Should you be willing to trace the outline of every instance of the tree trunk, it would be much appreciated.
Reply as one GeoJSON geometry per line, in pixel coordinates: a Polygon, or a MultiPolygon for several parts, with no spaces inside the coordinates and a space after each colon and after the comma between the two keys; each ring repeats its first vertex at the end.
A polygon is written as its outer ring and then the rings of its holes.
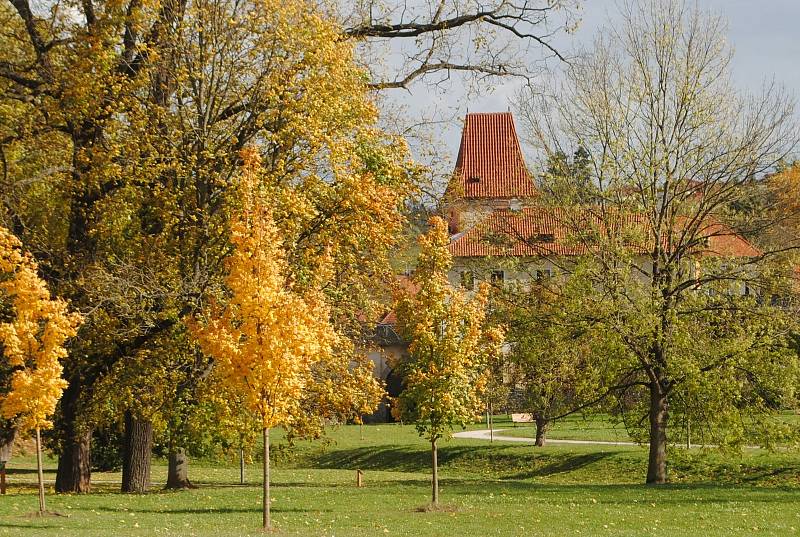
{"type": "Polygon", "coordinates": [[[89,493],[91,489],[91,444],[92,430],[88,428],[81,428],[77,421],[77,408],[81,385],[74,378],[61,398],[61,424],[63,429],[64,437],[59,456],[55,488],[58,493],[89,493]]]}
{"type": "Polygon", "coordinates": [[[535,446],[540,447],[544,447],[546,439],[546,434],[549,424],[547,419],[543,417],[537,416],[535,419],[536,430],[535,441],[535,446]]]}
{"type": "Polygon", "coordinates": [[[150,421],[137,419],[129,412],[125,412],[125,431],[122,480],[121,492],[134,493],[142,493],[147,492],[150,486],[150,474],[153,433],[152,423],[150,421]]]}
{"type": "Polygon", "coordinates": [[[171,450],[168,456],[168,473],[166,487],[168,489],[180,489],[193,488],[188,476],[189,459],[183,448],[176,448],[171,450]]]}
{"type": "Polygon", "coordinates": [[[43,472],[41,442],[40,430],[38,426],[35,431],[36,445],[37,470],[38,476],[39,513],[39,514],[44,515],[46,510],[45,501],[45,496],[43,472]]]}
{"type": "Polygon", "coordinates": [[[649,454],[647,480],[647,484],[666,484],[667,440],[668,408],[667,395],[656,381],[650,384],[650,400],[649,423],[650,427],[649,444],[649,454]]]}
{"type": "Polygon", "coordinates": [[[239,460],[240,466],[240,485],[244,485],[244,449],[240,448],[239,452],[240,462],[239,460]]]}
{"type": "Polygon", "coordinates": [[[438,505],[439,501],[439,493],[438,470],[438,455],[437,440],[431,440],[432,458],[432,505],[438,505]]]}
{"type": "Polygon", "coordinates": [[[270,465],[269,454],[270,448],[269,429],[265,427],[263,430],[263,479],[262,509],[263,513],[263,530],[271,530],[270,495],[270,465]]]}
{"type": "Polygon", "coordinates": [[[7,462],[10,460],[16,435],[16,429],[12,427],[6,427],[0,426],[0,462],[7,462]]]}
{"type": "Polygon", "coordinates": [[[17,429],[10,427],[0,427],[0,494],[6,494],[6,463],[10,460],[17,429]]]}

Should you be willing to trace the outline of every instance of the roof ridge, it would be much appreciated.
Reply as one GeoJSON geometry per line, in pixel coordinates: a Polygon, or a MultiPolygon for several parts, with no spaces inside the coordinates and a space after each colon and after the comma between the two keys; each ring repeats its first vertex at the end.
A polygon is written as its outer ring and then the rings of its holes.
{"type": "MultiPolygon", "coordinates": [[[[564,221],[568,207],[534,206],[518,211],[500,209],[492,211],[450,242],[449,249],[454,257],[520,256],[524,257],[577,256],[587,254],[587,245],[562,240],[570,235],[569,222],[564,221]],[[550,236],[551,240],[538,244],[530,238],[550,236]],[[502,235],[507,236],[511,241],[494,240],[502,235]]],[[[716,215],[708,215],[708,226],[720,229],[725,233],[711,232],[708,236],[711,242],[704,252],[712,255],[739,257],[758,257],[761,251],[729,225],[719,220],[716,215]]],[[[635,225],[647,225],[645,216],[642,212],[626,211],[617,214],[623,221],[635,225]]],[[[601,217],[585,208],[578,208],[574,216],[597,219],[601,217]]],[[[571,223],[577,225],[579,220],[571,223]]]]}

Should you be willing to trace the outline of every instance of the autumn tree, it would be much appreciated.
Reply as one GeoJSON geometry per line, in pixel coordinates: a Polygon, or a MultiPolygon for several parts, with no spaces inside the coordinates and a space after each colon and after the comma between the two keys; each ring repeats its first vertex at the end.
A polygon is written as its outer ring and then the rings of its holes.
{"type": "MultiPolygon", "coordinates": [[[[180,328],[181,319],[196,309],[210,290],[220,287],[229,249],[227,220],[235,200],[231,185],[241,163],[239,151],[250,143],[260,151],[274,195],[274,221],[294,246],[288,260],[300,286],[311,279],[320,251],[327,249],[331,262],[324,288],[337,330],[352,339],[362,335],[359,312],[369,317],[380,287],[390,276],[388,257],[403,222],[403,204],[416,179],[403,142],[376,129],[377,109],[367,93],[365,73],[355,65],[352,42],[340,40],[341,29],[308,3],[264,0],[142,4],[138,2],[86,2],[51,17],[49,12],[23,0],[0,5],[4,33],[0,34],[2,119],[0,139],[5,165],[2,218],[41,263],[42,273],[53,290],[88,316],[64,366],[68,386],[59,408],[55,446],[60,458],[56,489],[84,493],[90,486],[91,408],[104,405],[102,385],[109,371],[125,379],[133,389],[146,389],[148,380],[141,356],[154,357],[155,339],[180,328]]],[[[178,369],[188,377],[169,376],[172,383],[193,385],[206,374],[205,367],[193,367],[191,353],[180,353],[187,359],[178,369]]],[[[151,418],[144,408],[130,408],[132,429],[151,418]]],[[[142,442],[150,442],[149,425],[143,423],[142,442]]],[[[161,364],[173,364],[175,355],[165,352],[161,364]]],[[[319,375],[342,374],[342,369],[330,368],[319,375]]],[[[128,451],[145,455],[146,448],[128,451]]]]}
{"type": "Polygon", "coordinates": [[[50,419],[67,383],[61,378],[62,368],[60,360],[66,356],[65,341],[74,335],[81,321],[79,315],[68,312],[67,304],[62,299],[52,299],[44,281],[37,274],[38,268],[31,256],[21,251],[21,244],[7,229],[0,227],[0,307],[3,311],[3,321],[0,325],[0,339],[3,368],[11,370],[9,392],[0,394],[0,415],[12,421],[14,428],[23,433],[35,431],[39,493],[39,515],[45,515],[45,501],[42,463],[41,430],[52,426],[50,419]]]}
{"type": "MultiPolygon", "coordinates": [[[[265,529],[270,528],[269,467],[269,431],[273,428],[303,421],[303,415],[314,410],[304,406],[303,392],[315,382],[313,371],[316,365],[345,359],[344,366],[350,365],[345,355],[334,353],[338,337],[330,321],[330,310],[324,295],[317,286],[322,279],[299,286],[287,260],[287,253],[291,248],[285,241],[273,219],[270,199],[266,197],[260,181],[258,155],[252,150],[245,154],[245,166],[239,191],[242,203],[231,223],[231,240],[234,250],[227,262],[228,274],[224,280],[231,297],[225,303],[211,308],[205,320],[193,329],[203,350],[217,361],[218,374],[244,395],[246,404],[259,419],[263,433],[264,451],[264,481],[263,524],[265,529]]],[[[334,391],[341,388],[328,383],[324,389],[334,391]]],[[[326,265],[317,265],[322,275],[329,269],[326,265]]],[[[324,253],[322,263],[327,262],[328,255],[324,253]]]]}
{"type": "Polygon", "coordinates": [[[438,441],[449,436],[454,426],[470,423],[480,416],[483,406],[482,394],[486,381],[488,358],[499,353],[503,338],[502,329],[485,327],[488,287],[484,286],[473,296],[452,287],[448,281],[448,273],[453,263],[448,248],[449,239],[446,222],[438,217],[432,217],[429,232],[419,237],[420,253],[412,280],[418,290],[414,292],[397,291],[396,309],[400,334],[409,342],[409,356],[398,363],[398,369],[403,379],[403,390],[397,400],[396,414],[404,421],[414,423],[419,434],[430,442],[432,461],[432,505],[439,503],[438,471],[438,441]]]}
{"type": "Polygon", "coordinates": [[[793,401],[798,357],[787,348],[793,320],[792,315],[771,298],[788,292],[787,253],[798,246],[795,239],[776,248],[748,243],[758,227],[777,223],[730,218],[730,207],[747,195],[747,187],[771,171],[795,144],[798,132],[792,119],[793,101],[769,84],[760,95],[744,95],[734,89],[730,77],[731,56],[722,19],[681,1],[643,0],[625,3],[613,28],[602,30],[592,46],[565,70],[554,97],[524,97],[523,109],[534,132],[533,139],[546,140],[552,149],[567,140],[579,142],[589,153],[593,178],[600,191],[600,202],[589,208],[562,210],[559,225],[565,230],[573,250],[580,250],[591,286],[587,288],[587,315],[605,327],[604,333],[625,351],[601,357],[603,385],[613,394],[631,424],[644,424],[644,438],[649,445],[647,483],[666,483],[668,445],[690,421],[701,439],[709,443],[770,443],[785,430],[773,413],[793,401]]]}
{"type": "Polygon", "coordinates": [[[752,197],[745,201],[752,202],[742,204],[734,209],[744,213],[746,217],[765,224],[762,229],[756,229],[756,240],[767,244],[773,248],[778,248],[782,245],[792,244],[800,234],[800,190],[800,163],[796,162],[790,165],[780,165],[775,173],[770,175],[760,182],[755,182],[748,190],[752,193],[752,197]]]}
{"type": "MultiPolygon", "coordinates": [[[[152,354],[152,339],[175,328],[208,288],[218,285],[228,247],[225,234],[230,180],[240,164],[237,154],[248,143],[259,146],[266,166],[282,172],[273,176],[287,191],[302,194],[298,210],[275,213],[278,226],[300,238],[298,252],[317,248],[320,233],[342,238],[327,291],[338,327],[353,338],[362,333],[355,311],[371,311],[386,268],[399,218],[398,201],[408,190],[407,176],[398,172],[403,147],[394,140],[369,136],[362,127],[375,124],[376,114],[362,87],[389,88],[459,72],[491,77],[525,73],[514,54],[530,46],[547,50],[552,28],[572,25],[573,2],[526,4],[460,2],[399,10],[393,5],[357,3],[324,15],[320,4],[263,1],[155,2],[91,0],[51,12],[49,4],[12,0],[0,5],[0,100],[0,149],[3,165],[2,219],[38,261],[49,287],[88,316],[64,366],[69,385],[58,409],[54,447],[59,454],[56,489],[80,493],[90,490],[91,407],[104,406],[96,389],[110,370],[132,382],[139,371],[139,389],[147,384],[141,354],[152,354]],[[338,148],[343,140],[359,145],[359,180],[330,180],[325,144],[338,148]],[[401,43],[408,62],[395,73],[380,66],[385,43],[401,43]],[[452,43],[470,34],[475,49],[464,55],[452,43]],[[296,182],[284,179],[320,166],[323,172],[296,182]],[[353,48],[372,76],[354,67],[353,48]],[[503,33],[507,47],[490,34],[503,33]]],[[[132,436],[150,442],[150,416],[143,408],[132,408],[129,425],[146,433],[132,436]]],[[[187,378],[169,377],[179,385],[194,385],[206,372],[186,361],[179,368],[187,378]]],[[[300,254],[290,261],[297,267],[306,259],[300,254]]],[[[147,449],[129,449],[128,453],[146,454],[147,449]]]]}

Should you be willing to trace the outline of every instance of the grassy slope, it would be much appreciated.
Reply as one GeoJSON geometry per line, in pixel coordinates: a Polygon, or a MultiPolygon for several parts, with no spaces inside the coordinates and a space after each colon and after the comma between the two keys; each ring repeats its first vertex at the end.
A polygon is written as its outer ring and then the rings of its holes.
{"type": "MultiPolygon", "coordinates": [[[[799,459],[792,453],[771,454],[755,451],[738,456],[688,454],[674,449],[670,487],[652,488],[641,485],[647,452],[640,448],[584,446],[551,446],[540,450],[524,445],[457,440],[444,443],[441,454],[443,500],[455,508],[455,512],[419,513],[414,510],[429,500],[428,447],[408,425],[364,426],[362,441],[358,427],[344,427],[332,432],[332,445],[305,444],[279,457],[274,474],[274,518],[283,535],[369,536],[374,535],[669,535],[800,534],[800,514],[796,508],[800,497],[799,459]],[[354,469],[365,469],[366,488],[354,488],[354,469]]],[[[238,467],[231,463],[195,462],[190,473],[200,489],[181,492],[157,492],[142,496],[116,494],[120,474],[95,474],[96,488],[104,492],[83,496],[49,495],[49,507],[71,516],[39,520],[24,516],[35,509],[33,461],[30,457],[12,461],[11,495],[0,499],[0,535],[195,535],[199,536],[258,535],[260,496],[257,467],[247,467],[251,485],[238,486],[238,467]]],[[[166,467],[157,460],[152,475],[156,483],[164,483],[166,467]]]]}
{"type": "MultiPolygon", "coordinates": [[[[626,442],[631,440],[625,429],[623,424],[614,422],[602,416],[589,416],[573,415],[558,421],[548,427],[547,438],[579,440],[621,441],[626,442]]],[[[503,429],[501,434],[505,436],[526,437],[535,438],[535,425],[523,423],[514,424],[505,416],[496,416],[493,423],[495,429],[503,429]]],[[[485,423],[479,428],[485,428],[485,423]]]]}

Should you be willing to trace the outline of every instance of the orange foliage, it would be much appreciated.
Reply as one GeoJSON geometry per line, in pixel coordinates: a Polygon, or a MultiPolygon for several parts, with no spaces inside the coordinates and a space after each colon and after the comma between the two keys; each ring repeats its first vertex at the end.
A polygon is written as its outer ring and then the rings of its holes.
{"type": "Polygon", "coordinates": [[[67,304],[62,299],[52,299],[44,282],[37,274],[37,265],[30,255],[22,252],[20,242],[7,229],[0,228],[0,302],[8,302],[12,312],[12,321],[0,323],[0,340],[3,350],[1,358],[12,371],[9,394],[0,394],[0,412],[5,418],[13,420],[18,429],[25,431],[50,427],[50,418],[67,383],[61,378],[62,366],[60,362],[67,354],[64,344],[67,339],[74,336],[82,318],[77,314],[68,312],[67,304]]]}

